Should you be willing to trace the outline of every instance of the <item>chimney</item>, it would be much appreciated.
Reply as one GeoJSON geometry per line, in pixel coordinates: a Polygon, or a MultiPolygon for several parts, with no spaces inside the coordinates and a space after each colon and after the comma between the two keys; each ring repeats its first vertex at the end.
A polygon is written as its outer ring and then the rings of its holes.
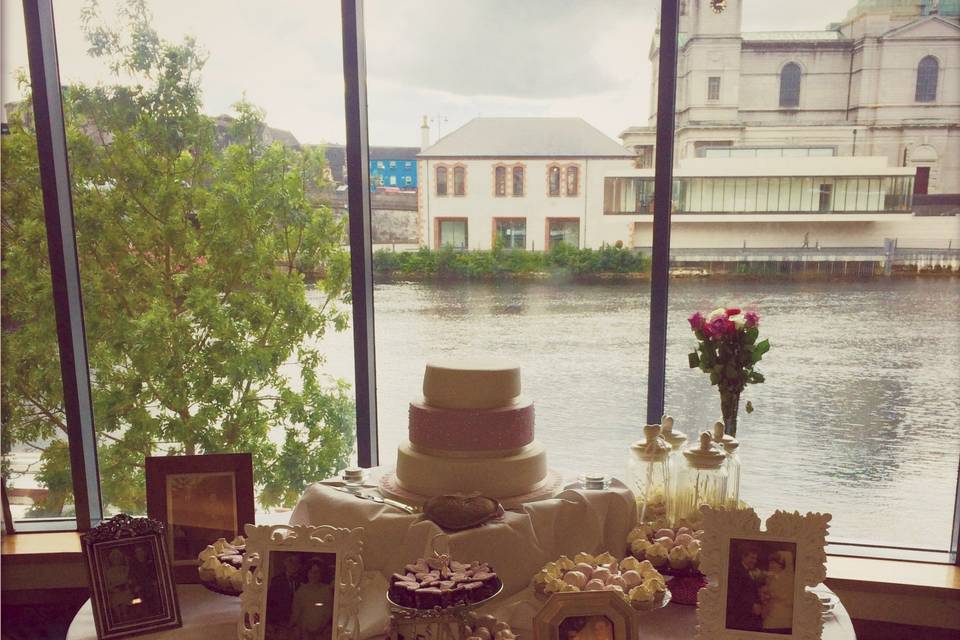
{"type": "Polygon", "coordinates": [[[427,117],[425,114],[422,118],[422,123],[420,128],[421,140],[420,149],[423,150],[430,146],[430,129],[427,121],[427,117]]]}

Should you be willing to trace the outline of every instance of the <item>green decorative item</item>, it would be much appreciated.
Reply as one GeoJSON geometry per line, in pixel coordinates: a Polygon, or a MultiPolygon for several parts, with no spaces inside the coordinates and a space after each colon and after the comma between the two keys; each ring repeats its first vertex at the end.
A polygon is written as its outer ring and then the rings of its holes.
{"type": "MultiPolygon", "coordinates": [[[[698,311],[688,319],[692,330],[699,342],[695,351],[689,354],[689,367],[699,369],[710,376],[711,384],[719,387],[725,434],[736,437],[740,395],[747,384],[764,383],[764,376],[754,368],[771,347],[768,340],[757,341],[759,336],[759,315],[752,311],[742,312],[740,308],[717,308],[706,316],[698,311]]],[[[748,401],[746,408],[748,413],[752,412],[754,406],[748,401]]]]}

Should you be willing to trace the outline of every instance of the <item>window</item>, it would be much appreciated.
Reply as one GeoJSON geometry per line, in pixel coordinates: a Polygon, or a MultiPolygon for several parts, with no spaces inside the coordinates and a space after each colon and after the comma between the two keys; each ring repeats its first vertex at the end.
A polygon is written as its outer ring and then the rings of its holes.
{"type": "Polygon", "coordinates": [[[403,180],[405,185],[411,185],[412,183],[412,177],[410,176],[404,176],[403,180]]]}
{"type": "Polygon", "coordinates": [[[800,97],[801,69],[798,64],[792,62],[785,65],[781,71],[780,76],[780,89],[779,106],[783,108],[795,108],[799,106],[800,97]]]}
{"type": "Polygon", "coordinates": [[[382,161],[377,161],[377,168],[382,169],[386,168],[385,167],[384,162],[382,161]]]}
{"type": "Polygon", "coordinates": [[[514,166],[512,172],[512,196],[523,196],[524,192],[524,167],[520,166],[514,166]]]}
{"type": "Polygon", "coordinates": [[[719,100],[720,94],[720,77],[716,76],[708,77],[708,83],[707,100],[719,100]]]}
{"type": "Polygon", "coordinates": [[[550,166],[548,169],[548,195],[552,197],[560,196],[561,182],[561,169],[557,166],[550,166]]]}
{"type": "Polygon", "coordinates": [[[448,176],[448,171],[446,167],[441,166],[436,168],[436,192],[438,196],[446,196],[448,192],[447,180],[448,176]]]}
{"type": "Polygon", "coordinates": [[[918,102],[932,102],[936,100],[938,81],[939,64],[937,59],[932,56],[926,56],[918,63],[916,80],[915,99],[918,102]]]}
{"type": "Polygon", "coordinates": [[[635,161],[635,167],[640,169],[645,168],[652,168],[654,165],[654,146],[642,146],[637,148],[637,157],[635,161]]]}
{"type": "Polygon", "coordinates": [[[465,196],[465,167],[461,166],[456,166],[453,171],[454,179],[454,196],[465,196]]]}
{"type": "Polygon", "coordinates": [[[566,196],[578,196],[579,180],[579,168],[576,166],[568,166],[566,169],[566,196]]]}
{"type": "Polygon", "coordinates": [[[504,249],[516,249],[521,250],[526,248],[526,222],[525,218],[494,218],[494,245],[504,249]]]}
{"type": "Polygon", "coordinates": [[[389,176],[389,183],[392,187],[397,185],[397,177],[393,175],[389,176]]]}
{"type": "Polygon", "coordinates": [[[389,161],[389,166],[392,170],[393,169],[397,167],[397,165],[396,161],[389,161]]]}
{"type": "Polygon", "coordinates": [[[562,244],[570,246],[575,248],[579,248],[580,233],[580,219],[547,218],[547,240],[546,245],[548,249],[554,249],[562,244]]]}
{"type": "Polygon", "coordinates": [[[405,168],[411,168],[412,166],[412,161],[406,161],[404,164],[405,168]]]}
{"type": "Polygon", "coordinates": [[[498,166],[495,169],[495,195],[499,197],[506,196],[506,167],[498,166]]]}
{"type": "Polygon", "coordinates": [[[442,218],[437,220],[437,248],[448,247],[460,250],[464,250],[468,248],[468,223],[467,219],[444,219],[442,218]]]}

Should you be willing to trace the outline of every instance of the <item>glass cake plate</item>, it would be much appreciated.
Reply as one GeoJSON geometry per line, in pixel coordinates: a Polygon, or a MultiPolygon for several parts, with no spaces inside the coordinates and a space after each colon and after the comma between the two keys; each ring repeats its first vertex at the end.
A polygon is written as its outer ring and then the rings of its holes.
{"type": "Polygon", "coordinates": [[[459,604],[446,607],[435,607],[431,609],[424,609],[399,605],[392,600],[388,591],[386,595],[387,602],[390,606],[391,612],[396,613],[402,616],[412,618],[427,618],[453,616],[460,616],[470,611],[483,606],[497,597],[502,593],[504,586],[501,579],[499,587],[493,594],[482,600],[476,602],[459,604]]]}

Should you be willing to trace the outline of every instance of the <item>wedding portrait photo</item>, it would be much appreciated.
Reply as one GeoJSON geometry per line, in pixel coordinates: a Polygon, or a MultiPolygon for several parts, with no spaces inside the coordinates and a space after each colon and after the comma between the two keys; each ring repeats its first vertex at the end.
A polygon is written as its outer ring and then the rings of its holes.
{"type": "Polygon", "coordinates": [[[608,617],[600,615],[592,616],[572,616],[563,620],[558,629],[558,640],[615,640],[614,624],[608,617]]]}
{"type": "Polygon", "coordinates": [[[727,579],[726,628],[731,629],[787,635],[792,634],[795,588],[795,572],[796,544],[792,542],[778,542],[742,539],[731,539],[727,579]]]}
{"type": "Polygon", "coordinates": [[[102,577],[106,599],[106,614],[111,625],[116,625],[140,622],[163,614],[164,603],[161,594],[161,576],[158,570],[157,554],[151,546],[150,541],[141,542],[104,547],[98,550],[99,563],[102,568],[102,577]]]}
{"type": "Polygon", "coordinates": [[[167,517],[169,536],[172,542],[172,557],[174,564],[184,562],[195,563],[198,555],[206,546],[219,538],[230,540],[236,536],[238,529],[236,502],[236,481],[234,472],[171,474],[166,477],[167,517]]]}
{"type": "Polygon", "coordinates": [[[271,551],[269,557],[269,574],[267,594],[265,640],[329,640],[332,636],[332,629],[334,605],[334,587],[337,557],[335,553],[325,553],[290,551],[271,551]]]}

